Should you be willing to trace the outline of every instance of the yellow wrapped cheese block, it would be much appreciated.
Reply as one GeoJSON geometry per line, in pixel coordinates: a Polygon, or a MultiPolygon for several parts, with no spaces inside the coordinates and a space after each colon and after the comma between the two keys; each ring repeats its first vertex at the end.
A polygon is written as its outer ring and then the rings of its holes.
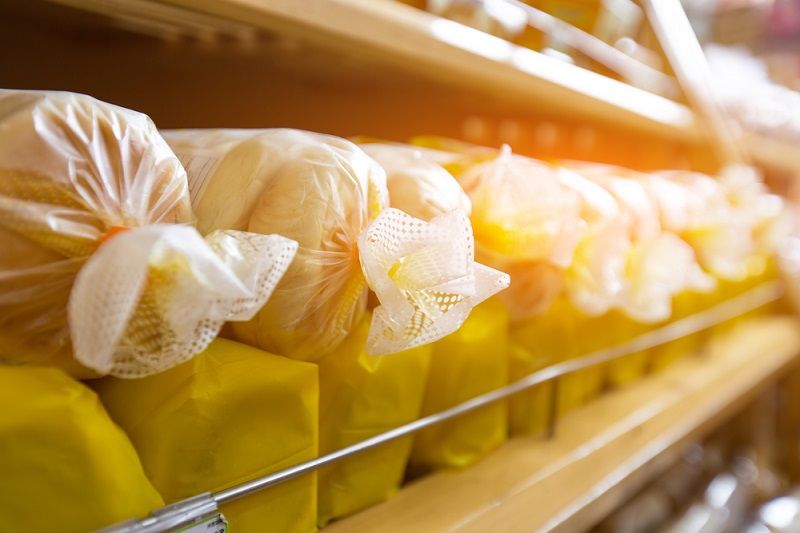
{"type": "MultiPolygon", "coordinates": [[[[702,350],[708,336],[706,331],[701,331],[683,337],[654,348],[652,352],[651,369],[655,371],[663,370],[682,357],[697,354],[702,350]]],[[[672,306],[672,315],[669,322],[675,322],[686,318],[703,310],[702,302],[704,298],[708,301],[708,294],[687,290],[675,296],[672,306]]]]}
{"type": "MultiPolygon", "coordinates": [[[[509,403],[509,431],[512,436],[519,435],[546,435],[555,414],[553,407],[553,382],[547,382],[529,389],[512,397],[509,403]]],[[[518,343],[511,341],[509,351],[509,366],[510,380],[513,382],[525,377],[547,366],[546,360],[530,353],[518,343]]]]}
{"type": "MultiPolygon", "coordinates": [[[[557,299],[545,313],[512,326],[511,331],[512,347],[510,363],[511,380],[515,381],[546,366],[576,357],[579,349],[577,323],[578,312],[567,298],[563,297],[557,299]]],[[[510,400],[510,428],[513,434],[538,434],[545,430],[547,421],[552,408],[550,404],[552,398],[548,392],[551,385],[544,385],[528,392],[519,394],[510,400]]],[[[558,379],[555,411],[560,414],[583,404],[585,393],[584,381],[586,372],[576,372],[558,379]]]]}
{"type": "Polygon", "coordinates": [[[214,338],[225,321],[249,319],[267,298],[294,255],[296,244],[282,237],[217,231],[203,239],[193,226],[186,172],[147,116],[71,92],[0,91],[0,256],[0,361],[58,366],[81,378],[107,374],[136,378],[175,366],[199,352],[214,338]]]}
{"type": "MultiPolygon", "coordinates": [[[[459,330],[434,344],[428,380],[422,410],[423,415],[435,413],[479,395],[496,389],[508,383],[508,312],[501,302],[493,298],[476,307],[459,330]]],[[[507,432],[507,406],[505,401],[489,405],[469,414],[424,430],[415,436],[410,463],[417,472],[439,468],[468,466],[505,441],[507,432]]]]}
{"type": "MultiPolygon", "coordinates": [[[[419,418],[431,353],[431,344],[384,356],[371,356],[366,354],[366,342],[369,329],[369,315],[361,323],[336,350],[319,361],[320,393],[320,454],[326,454],[356,443],[419,418]]],[[[344,516],[386,499],[397,491],[402,481],[411,447],[411,437],[388,443],[322,469],[319,474],[319,502],[318,521],[321,528],[332,519],[344,516]]]]}
{"type": "MultiPolygon", "coordinates": [[[[138,452],[147,475],[168,503],[209,491],[217,491],[316,457],[318,450],[318,388],[317,369],[314,365],[277,356],[226,339],[215,339],[206,350],[190,361],[157,375],[137,380],[106,378],[97,382],[96,389],[112,417],[128,434],[138,452]]],[[[234,531],[251,532],[275,531],[304,533],[316,529],[316,474],[309,474],[223,505],[221,509],[234,531]]]]}
{"type": "Polygon", "coordinates": [[[32,366],[0,366],[0,401],[6,407],[0,421],[0,527],[3,531],[53,532],[83,532],[97,529],[136,517],[142,517],[163,505],[163,501],[146,477],[133,446],[121,429],[114,424],[93,392],[58,369],[32,366]]]}

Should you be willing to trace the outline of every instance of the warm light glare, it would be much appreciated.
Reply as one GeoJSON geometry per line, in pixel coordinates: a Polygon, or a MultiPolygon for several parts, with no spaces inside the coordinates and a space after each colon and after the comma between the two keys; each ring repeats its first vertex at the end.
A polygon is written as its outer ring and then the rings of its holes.
{"type": "Polygon", "coordinates": [[[789,497],[780,497],[764,505],[759,514],[761,521],[770,527],[781,530],[786,528],[796,522],[800,513],[800,503],[797,498],[789,497]]]}
{"type": "Polygon", "coordinates": [[[711,507],[716,508],[722,508],[726,506],[737,487],[738,483],[737,479],[733,475],[727,474],[723,474],[713,480],[706,490],[706,500],[711,507]]]}
{"type": "Polygon", "coordinates": [[[513,47],[509,42],[476,29],[445,19],[435,19],[430,24],[431,32],[440,40],[478,55],[500,62],[508,61],[513,47]]]}
{"type": "Polygon", "coordinates": [[[483,4],[483,8],[489,16],[494,18],[499,21],[512,32],[515,33],[523,30],[527,24],[528,18],[524,10],[504,0],[484,0],[483,4]]]}
{"type": "Polygon", "coordinates": [[[682,106],[669,100],[595,73],[560,61],[535,51],[516,46],[502,39],[473,28],[445,19],[435,19],[430,22],[431,33],[439,40],[485,58],[512,66],[520,70],[568,89],[632,112],[660,123],[672,124],[678,127],[685,128],[692,123],[692,114],[682,106]]]}

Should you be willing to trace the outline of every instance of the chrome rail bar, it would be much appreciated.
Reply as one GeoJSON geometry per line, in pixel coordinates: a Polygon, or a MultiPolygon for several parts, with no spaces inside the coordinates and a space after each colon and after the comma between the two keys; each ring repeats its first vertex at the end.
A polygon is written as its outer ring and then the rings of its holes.
{"type": "Polygon", "coordinates": [[[424,417],[328,454],[214,493],[205,493],[170,505],[141,520],[135,519],[99,530],[98,533],[154,533],[168,531],[178,526],[189,524],[217,510],[219,505],[271,487],[337,462],[375,447],[413,434],[431,426],[463,415],[485,406],[505,399],[536,386],[553,381],[572,373],[609,362],[615,359],[661,345],[704,330],[764,306],[779,299],[783,294],[783,284],[777,281],[766,283],[708,309],[638,336],[624,343],[546,367],[512,383],[458,404],[450,408],[424,417]]]}

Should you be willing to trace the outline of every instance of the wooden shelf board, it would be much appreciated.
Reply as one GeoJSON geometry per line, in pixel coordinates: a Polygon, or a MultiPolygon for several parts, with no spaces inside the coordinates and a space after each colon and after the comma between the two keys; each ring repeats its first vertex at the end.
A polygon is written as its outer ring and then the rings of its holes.
{"type": "MultiPolygon", "coordinates": [[[[422,76],[461,90],[512,105],[524,112],[547,110],[569,117],[601,122],[613,127],[645,132],[657,137],[693,144],[706,142],[706,132],[686,106],[579,67],[555,59],[459,24],[390,0],[230,0],[137,0],[125,2],[126,14],[170,18],[180,24],[180,7],[186,14],[186,25],[198,25],[198,19],[226,21],[272,32],[288,39],[334,51],[352,60],[422,76]],[[154,7],[170,7],[166,11],[154,7]]],[[[56,0],[61,3],[114,15],[103,3],[96,0],[56,0]]]]}
{"type": "Polygon", "coordinates": [[[662,373],[653,375],[627,388],[606,395],[562,417],[552,440],[517,437],[468,470],[440,472],[411,484],[391,500],[336,523],[326,529],[332,533],[356,531],[396,532],[418,531],[509,532],[549,529],[572,531],[590,528],[675,460],[689,444],[725,422],[796,361],[800,350],[800,329],[793,317],[772,317],[753,321],[712,343],[705,355],[684,359],[662,373]]]}
{"type": "MultiPolygon", "coordinates": [[[[501,39],[391,0],[126,0],[112,6],[101,0],[52,0],[59,3],[109,16],[154,20],[202,34],[204,28],[230,35],[250,29],[271,32],[286,42],[285,60],[297,77],[307,72],[318,79],[321,71],[328,80],[350,80],[353,86],[371,87],[373,91],[390,92],[415,77],[435,82],[463,96],[468,94],[526,114],[543,113],[608,125],[613,128],[645,133],[654,137],[694,145],[706,145],[710,134],[688,107],[610,78],[509,43],[501,39]]],[[[755,163],[763,167],[800,173],[800,151],[789,143],[773,140],[757,134],[746,134],[745,139],[755,163]]]]}
{"type": "Polygon", "coordinates": [[[772,138],[761,134],[751,133],[745,134],[745,141],[750,151],[750,154],[753,160],[757,165],[773,169],[789,172],[796,175],[800,175],[800,142],[796,143],[792,143],[788,141],[772,138]]]}

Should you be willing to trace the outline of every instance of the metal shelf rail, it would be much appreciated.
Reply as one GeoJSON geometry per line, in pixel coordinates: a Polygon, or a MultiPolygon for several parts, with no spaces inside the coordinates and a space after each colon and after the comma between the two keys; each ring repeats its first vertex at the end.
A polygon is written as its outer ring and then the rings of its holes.
{"type": "Polygon", "coordinates": [[[467,401],[328,454],[277,472],[251,480],[218,492],[201,494],[175,503],[158,510],[144,519],[134,519],[102,529],[97,533],[148,533],[167,532],[179,527],[186,527],[204,520],[218,511],[220,505],[279,484],[383,444],[415,433],[423,429],[466,414],[489,404],[500,401],[539,385],[549,382],[556,384],[560,378],[578,371],[604,364],[621,357],[659,346],[715,326],[762,307],[781,298],[784,292],[783,283],[777,281],[766,283],[699,313],[676,321],[636,337],[627,342],[546,367],[510,384],[467,401]]]}

